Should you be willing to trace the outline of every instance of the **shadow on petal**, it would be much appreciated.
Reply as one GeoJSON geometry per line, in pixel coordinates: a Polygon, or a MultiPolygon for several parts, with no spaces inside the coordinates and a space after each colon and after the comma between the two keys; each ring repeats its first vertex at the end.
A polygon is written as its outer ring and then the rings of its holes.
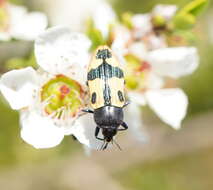
{"type": "Polygon", "coordinates": [[[128,129],[133,136],[136,140],[142,143],[146,143],[149,139],[149,138],[145,131],[142,120],[142,116],[141,109],[140,105],[134,102],[131,102],[127,107],[125,110],[125,120],[128,125],[129,125],[129,129],[128,129]]]}
{"type": "MultiPolygon", "coordinates": [[[[92,114],[87,114],[85,115],[80,117],[78,121],[76,121],[76,122],[72,129],[72,133],[78,140],[81,143],[92,149],[96,149],[96,150],[100,148],[103,143],[103,141],[101,141],[95,138],[95,131],[96,125],[94,121],[93,116],[92,114]]],[[[102,137],[102,136],[100,132],[100,137],[102,137]]]]}

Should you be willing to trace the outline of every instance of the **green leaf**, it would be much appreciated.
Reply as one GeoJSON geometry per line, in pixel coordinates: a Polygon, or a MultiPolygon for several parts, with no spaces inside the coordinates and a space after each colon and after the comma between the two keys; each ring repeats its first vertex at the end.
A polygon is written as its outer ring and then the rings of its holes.
{"type": "Polygon", "coordinates": [[[208,0],[193,0],[185,6],[179,11],[177,12],[176,17],[175,15],[172,21],[172,25],[173,24],[175,29],[185,30],[192,29],[196,23],[196,18],[204,9],[207,5],[208,4],[208,0]]]}
{"type": "Polygon", "coordinates": [[[176,15],[173,19],[173,24],[175,28],[175,29],[186,30],[193,28],[193,27],[196,23],[196,17],[194,15],[185,13],[186,14],[180,14],[176,15]]]}
{"type": "Polygon", "coordinates": [[[191,14],[195,16],[199,16],[197,15],[200,14],[204,9],[207,5],[209,1],[207,0],[195,0],[193,1],[192,1],[189,3],[184,7],[180,10],[179,14],[191,14]]]}

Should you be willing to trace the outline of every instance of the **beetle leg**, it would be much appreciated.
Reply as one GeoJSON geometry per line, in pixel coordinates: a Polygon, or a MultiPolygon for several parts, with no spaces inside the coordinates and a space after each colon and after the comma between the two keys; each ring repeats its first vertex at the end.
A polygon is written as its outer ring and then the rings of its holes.
{"type": "Polygon", "coordinates": [[[129,105],[131,103],[128,101],[124,104],[123,108],[129,105]]]}
{"type": "Polygon", "coordinates": [[[98,137],[99,131],[100,133],[100,128],[97,126],[95,130],[95,135],[96,139],[103,141],[104,139],[98,137]]]}
{"type": "Polygon", "coordinates": [[[71,135],[71,136],[74,141],[77,141],[77,138],[73,135],[71,135]]]}
{"type": "Polygon", "coordinates": [[[94,113],[94,111],[89,109],[83,109],[82,111],[86,113],[94,113]]]}
{"type": "Polygon", "coordinates": [[[123,131],[128,129],[128,127],[126,123],[124,122],[122,122],[121,125],[123,128],[118,129],[118,131],[123,131]]]}

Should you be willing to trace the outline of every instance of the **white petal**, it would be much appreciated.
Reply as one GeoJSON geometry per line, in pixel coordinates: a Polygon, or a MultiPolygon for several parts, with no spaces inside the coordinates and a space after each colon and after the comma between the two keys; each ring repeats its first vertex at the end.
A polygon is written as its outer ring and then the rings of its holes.
{"type": "Polygon", "coordinates": [[[139,104],[134,102],[135,99],[130,99],[131,103],[125,108],[124,113],[125,118],[124,116],[126,122],[129,127],[129,129],[128,129],[132,134],[134,138],[141,142],[147,142],[148,138],[147,133],[146,135],[144,128],[143,130],[143,126],[142,117],[141,108],[139,104]]]}
{"type": "Polygon", "coordinates": [[[159,36],[161,35],[157,36],[153,34],[151,34],[147,37],[146,42],[147,42],[146,44],[148,48],[152,50],[162,48],[166,48],[168,46],[166,40],[164,36],[159,36]]]}
{"type": "Polygon", "coordinates": [[[133,54],[143,60],[146,56],[147,54],[147,49],[145,44],[142,43],[144,42],[134,42],[136,43],[132,43],[129,47],[129,53],[132,54],[133,54]]]}
{"type": "Polygon", "coordinates": [[[199,57],[197,51],[197,49],[193,47],[180,47],[176,48],[164,48],[156,50],[151,51],[147,56],[147,61],[149,62],[156,73],[163,76],[167,76],[175,78],[190,74],[195,71],[199,64],[199,57]]]}
{"type": "Polygon", "coordinates": [[[27,9],[23,6],[19,6],[12,4],[8,4],[8,11],[11,21],[10,19],[11,24],[16,24],[16,22],[20,22],[24,17],[27,13],[27,9]]]}
{"type": "Polygon", "coordinates": [[[118,48],[114,46],[112,47],[111,47],[113,52],[121,65],[125,65],[126,63],[126,61],[124,57],[124,52],[121,51],[123,50],[118,48]]]}
{"type": "Polygon", "coordinates": [[[152,26],[150,14],[137,14],[132,17],[132,22],[135,29],[135,34],[134,34],[136,38],[138,38],[142,37],[146,34],[152,31],[152,26]]]}
{"type": "Polygon", "coordinates": [[[46,71],[53,74],[59,74],[63,73],[68,70],[70,70],[74,73],[81,74],[82,75],[84,73],[79,73],[79,70],[84,67],[86,67],[89,61],[89,50],[91,43],[87,37],[84,34],[71,32],[68,28],[60,26],[58,27],[54,27],[49,29],[38,37],[35,43],[35,54],[37,59],[37,63],[46,71]]]}
{"type": "Polygon", "coordinates": [[[177,6],[173,5],[158,5],[156,6],[155,6],[152,12],[153,15],[160,16],[158,15],[162,16],[167,20],[171,19],[173,17],[177,10],[177,6]]]}
{"type": "Polygon", "coordinates": [[[134,91],[130,92],[132,91],[128,92],[128,97],[130,101],[130,103],[131,105],[131,102],[136,103],[139,105],[143,106],[146,105],[146,99],[145,99],[143,94],[138,92],[132,92],[134,91]]]}
{"type": "Polygon", "coordinates": [[[41,13],[37,12],[27,13],[27,11],[25,7],[9,4],[8,9],[10,16],[10,27],[9,31],[12,37],[23,40],[34,40],[47,26],[47,19],[45,15],[41,13]]]}
{"type": "Polygon", "coordinates": [[[106,38],[109,32],[109,25],[116,21],[116,17],[115,12],[113,10],[110,5],[104,2],[103,2],[98,5],[97,5],[95,10],[92,16],[92,18],[94,22],[95,28],[99,29],[104,37],[106,38]]]}
{"type": "Polygon", "coordinates": [[[40,33],[44,31],[47,26],[47,19],[45,15],[41,13],[37,12],[33,12],[33,13],[26,14],[22,19],[23,20],[19,21],[14,20],[17,22],[13,25],[11,25],[11,35],[15,38],[23,40],[34,40],[40,33]]]}
{"type": "Polygon", "coordinates": [[[37,89],[37,75],[35,71],[30,67],[28,67],[23,69],[17,70],[13,70],[4,74],[1,78],[0,81],[0,90],[13,109],[20,109],[28,106],[32,103],[34,91],[37,89]]]}
{"type": "Polygon", "coordinates": [[[85,22],[94,12],[97,8],[97,4],[105,0],[58,0],[35,0],[37,1],[33,1],[38,5],[40,4],[45,11],[45,13],[47,13],[50,20],[50,22],[53,26],[60,25],[68,25],[74,31],[82,31],[85,27],[85,22]],[[63,10],[64,11],[59,11],[59,10],[63,10]]]}
{"type": "Polygon", "coordinates": [[[63,140],[64,136],[64,132],[60,128],[55,125],[54,124],[53,120],[52,120],[48,117],[43,117],[36,113],[37,112],[32,111],[30,112],[26,111],[22,113],[21,114],[21,120],[20,118],[21,126],[21,136],[24,141],[33,146],[36,148],[49,148],[53,147],[57,145],[63,140]]]}
{"type": "Polygon", "coordinates": [[[116,51],[120,53],[118,54],[124,55],[128,52],[127,47],[128,42],[131,40],[131,36],[130,32],[126,27],[120,26],[116,26],[113,30],[114,39],[111,47],[113,51],[116,51]]]}
{"type": "Polygon", "coordinates": [[[148,89],[159,89],[163,87],[164,83],[164,81],[162,77],[155,74],[156,73],[150,72],[150,74],[149,72],[145,82],[145,87],[148,89]]]}
{"type": "Polygon", "coordinates": [[[166,123],[172,126],[173,128],[178,129],[181,127],[181,123],[185,116],[187,111],[188,100],[186,95],[185,94],[181,89],[175,88],[173,89],[168,89],[154,90],[150,90],[146,92],[146,97],[148,104],[155,113],[166,123]]]}
{"type": "MultiPolygon", "coordinates": [[[[103,142],[95,138],[95,131],[96,125],[94,121],[93,116],[92,114],[88,114],[79,118],[79,119],[72,128],[72,134],[77,138],[79,142],[87,146],[92,149],[100,149],[100,148],[103,143],[103,142]]],[[[101,139],[103,137],[100,130],[100,134],[99,135],[101,139]]]]}

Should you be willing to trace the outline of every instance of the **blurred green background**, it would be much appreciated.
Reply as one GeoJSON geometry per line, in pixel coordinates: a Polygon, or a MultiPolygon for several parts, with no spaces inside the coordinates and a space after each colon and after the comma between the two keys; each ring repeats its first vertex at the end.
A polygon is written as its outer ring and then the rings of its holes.
{"type": "MultiPolygon", "coordinates": [[[[148,156],[145,162],[142,158],[144,153],[142,148],[134,149],[137,146],[144,146],[139,144],[134,145],[125,148],[137,151],[137,155],[141,155],[136,162],[131,160],[131,154],[124,154],[126,160],[131,163],[126,167],[115,169],[106,169],[105,164],[117,159],[116,163],[123,162],[117,153],[110,152],[108,157],[105,153],[95,152],[91,157],[87,157],[84,153],[82,146],[68,137],[64,139],[62,144],[57,147],[46,150],[36,150],[22,141],[19,135],[19,128],[18,113],[10,109],[4,99],[0,98],[0,119],[1,123],[0,142],[0,189],[24,189],[20,183],[25,183],[25,175],[20,174],[19,183],[14,181],[15,187],[11,186],[8,182],[13,183],[13,176],[19,176],[20,168],[31,168],[26,170],[27,174],[29,171],[30,179],[36,181],[35,185],[26,186],[26,189],[59,189],[63,190],[70,189],[84,189],[79,185],[65,185],[60,186],[61,182],[57,181],[56,172],[63,173],[59,168],[51,169],[58,164],[63,168],[64,164],[69,166],[68,159],[74,165],[83,165],[84,167],[74,169],[70,168],[69,172],[80,172],[84,178],[92,172],[99,172],[98,168],[92,164],[98,163],[98,167],[103,167],[104,174],[96,173],[100,177],[90,182],[98,181],[101,176],[105,179],[109,179],[119,184],[118,186],[112,186],[111,189],[156,190],[209,190],[213,189],[213,168],[212,164],[213,158],[213,142],[206,140],[208,146],[189,149],[189,151],[184,152],[177,150],[177,154],[170,156],[152,160],[152,155],[148,156]],[[36,178],[40,175],[33,176],[35,168],[40,168],[38,172],[41,176],[48,175],[49,179],[40,184],[41,179],[36,178]],[[49,164],[43,175],[43,165],[49,164]],[[72,160],[72,158],[79,158],[79,160],[72,160]]],[[[194,133],[193,121],[202,115],[201,121],[199,122],[201,130],[195,139],[199,139],[206,138],[206,133],[212,133],[211,124],[213,116],[213,90],[212,86],[213,82],[213,33],[210,32],[213,22],[213,4],[211,0],[209,6],[199,18],[196,28],[198,35],[197,46],[199,50],[201,60],[199,69],[190,76],[185,77],[178,81],[179,85],[183,88],[189,98],[189,104],[188,115],[185,121],[191,120],[186,127],[189,128],[189,134],[194,133]],[[205,134],[201,129],[207,127],[209,127],[205,134]],[[204,116],[210,113],[207,118],[204,116]]],[[[150,10],[155,4],[169,4],[173,3],[182,7],[191,0],[148,0],[117,0],[111,1],[118,14],[126,11],[131,11],[135,13],[143,13],[150,10]]],[[[162,138],[175,138],[176,133],[148,114],[147,117],[147,123],[154,123],[162,128],[164,136],[162,138]],[[171,133],[174,136],[170,137],[171,133]]],[[[30,0],[13,0],[14,3],[25,5],[31,10],[38,10],[38,8],[33,7],[30,0]]],[[[107,182],[103,180],[102,186],[91,186],[95,189],[103,189],[107,182]]],[[[4,71],[3,66],[6,61],[1,61],[0,71],[4,71]]],[[[30,56],[30,52],[25,52],[26,57],[30,56]]],[[[79,184],[84,183],[80,181],[81,177],[78,177],[79,184]]],[[[147,145],[148,149],[152,149],[152,146],[147,145]]],[[[207,137],[210,139],[213,135],[213,133],[207,137]]],[[[87,189],[91,189],[88,182],[87,189]]],[[[193,146],[196,142],[190,142],[193,146]]],[[[164,149],[164,145],[158,148],[164,149]]],[[[39,10],[44,10],[41,6],[39,10]]],[[[101,179],[97,184],[100,184],[101,179]]]]}

